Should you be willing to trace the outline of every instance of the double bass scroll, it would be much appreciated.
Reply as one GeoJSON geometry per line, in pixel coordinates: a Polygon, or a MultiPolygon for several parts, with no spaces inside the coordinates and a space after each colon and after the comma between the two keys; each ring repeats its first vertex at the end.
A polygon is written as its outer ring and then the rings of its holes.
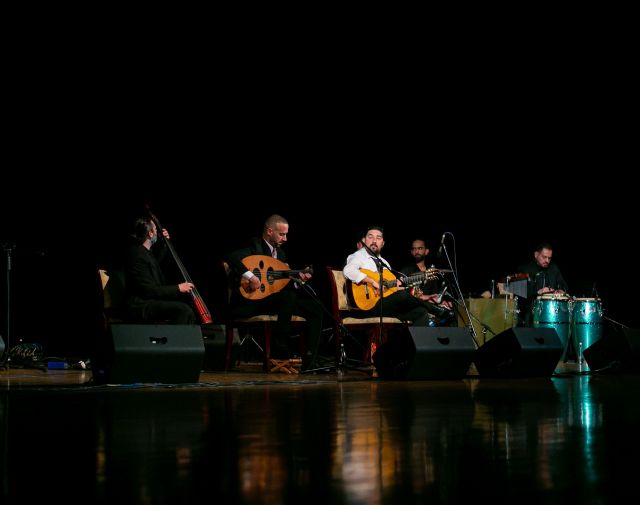
{"type": "MultiPolygon", "coordinates": [[[[186,269],[177,254],[169,239],[165,238],[165,242],[185,281],[194,285],[190,293],[193,299],[194,304],[200,318],[202,324],[209,324],[213,322],[211,314],[202,298],[198,292],[186,269]]],[[[147,205],[147,211],[150,217],[155,222],[159,235],[164,229],[157,218],[147,205]]]]}

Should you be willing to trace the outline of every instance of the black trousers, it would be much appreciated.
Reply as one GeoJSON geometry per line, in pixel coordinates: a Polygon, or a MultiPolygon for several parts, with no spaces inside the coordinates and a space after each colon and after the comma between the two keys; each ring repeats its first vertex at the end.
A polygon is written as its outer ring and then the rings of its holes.
{"type": "Polygon", "coordinates": [[[382,315],[386,317],[394,317],[406,321],[412,321],[412,325],[417,326],[425,326],[429,325],[430,318],[428,310],[419,300],[414,297],[406,290],[400,290],[390,295],[384,297],[371,309],[367,311],[353,311],[350,315],[363,318],[368,317],[376,317],[380,315],[380,305],[382,305],[382,315]]]}
{"type": "Polygon", "coordinates": [[[319,301],[309,297],[292,287],[286,288],[261,300],[235,300],[230,311],[233,317],[250,317],[262,314],[277,315],[278,319],[274,329],[274,343],[277,349],[288,349],[288,340],[291,334],[291,317],[295,315],[303,317],[307,320],[306,347],[307,361],[314,362],[317,355],[323,320],[323,309],[319,301]]]}
{"type": "Polygon", "coordinates": [[[173,301],[153,300],[144,303],[137,312],[141,321],[146,322],[152,322],[167,321],[171,324],[195,324],[196,320],[195,314],[192,308],[186,303],[179,301],[173,301]]]}

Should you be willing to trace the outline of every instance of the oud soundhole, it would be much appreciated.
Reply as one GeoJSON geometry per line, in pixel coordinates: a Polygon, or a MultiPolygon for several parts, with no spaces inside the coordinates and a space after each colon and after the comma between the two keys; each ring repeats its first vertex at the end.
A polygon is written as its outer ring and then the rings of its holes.
{"type": "Polygon", "coordinates": [[[267,282],[272,285],[275,280],[275,276],[276,278],[274,271],[272,267],[268,267],[270,268],[267,271],[267,282]]]}

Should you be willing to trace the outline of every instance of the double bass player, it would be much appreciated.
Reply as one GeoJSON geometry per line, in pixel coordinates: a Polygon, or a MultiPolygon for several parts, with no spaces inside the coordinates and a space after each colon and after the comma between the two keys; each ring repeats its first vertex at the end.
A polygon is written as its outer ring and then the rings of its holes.
{"type": "MultiPolygon", "coordinates": [[[[135,320],[143,322],[154,322],[165,321],[171,324],[196,324],[196,317],[194,311],[188,301],[195,287],[189,280],[178,284],[167,284],[160,264],[166,255],[167,251],[166,240],[154,247],[158,240],[159,236],[157,223],[150,217],[141,217],[134,222],[133,237],[136,243],[130,248],[125,259],[125,272],[126,302],[130,317],[135,320]]],[[[166,229],[162,229],[163,238],[169,239],[169,235],[166,229]]]]}

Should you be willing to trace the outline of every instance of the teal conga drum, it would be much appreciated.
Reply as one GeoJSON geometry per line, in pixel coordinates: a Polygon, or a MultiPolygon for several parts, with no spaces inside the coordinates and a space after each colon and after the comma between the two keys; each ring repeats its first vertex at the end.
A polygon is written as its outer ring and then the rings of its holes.
{"type": "Polygon", "coordinates": [[[589,367],[583,357],[583,352],[594,343],[602,337],[603,327],[603,312],[601,300],[596,298],[575,298],[572,310],[571,339],[576,353],[577,361],[581,366],[581,370],[588,371],[589,367]]]}
{"type": "Polygon", "coordinates": [[[557,296],[550,294],[537,296],[532,308],[532,313],[533,327],[551,328],[555,329],[563,346],[563,352],[561,360],[565,359],[569,342],[571,310],[568,296],[557,296]]]}

